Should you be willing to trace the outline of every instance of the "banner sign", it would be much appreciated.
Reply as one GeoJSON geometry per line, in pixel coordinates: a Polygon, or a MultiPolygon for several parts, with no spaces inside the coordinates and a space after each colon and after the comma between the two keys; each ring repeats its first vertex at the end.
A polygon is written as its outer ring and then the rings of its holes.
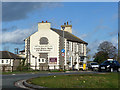
{"type": "Polygon", "coordinates": [[[33,51],[36,52],[52,52],[53,51],[53,47],[50,45],[41,45],[37,46],[33,46],[33,51]]]}
{"type": "Polygon", "coordinates": [[[49,63],[52,64],[57,64],[57,58],[49,58],[49,63]]]}
{"type": "Polygon", "coordinates": [[[50,58],[50,62],[57,62],[57,58],[50,58]]]}

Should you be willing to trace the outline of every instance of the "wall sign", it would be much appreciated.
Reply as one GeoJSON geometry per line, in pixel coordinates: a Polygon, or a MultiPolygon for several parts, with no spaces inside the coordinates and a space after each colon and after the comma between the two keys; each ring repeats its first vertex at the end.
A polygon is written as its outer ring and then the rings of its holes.
{"type": "Polygon", "coordinates": [[[57,64],[57,58],[49,58],[49,63],[52,64],[57,64]]]}
{"type": "Polygon", "coordinates": [[[33,51],[36,52],[52,52],[53,50],[53,46],[51,45],[41,45],[37,46],[33,46],[33,51]]]}

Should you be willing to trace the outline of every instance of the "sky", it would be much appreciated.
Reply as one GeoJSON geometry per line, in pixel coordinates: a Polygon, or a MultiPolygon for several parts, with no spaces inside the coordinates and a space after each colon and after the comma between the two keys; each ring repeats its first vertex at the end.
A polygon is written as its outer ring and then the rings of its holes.
{"type": "Polygon", "coordinates": [[[68,23],[72,25],[72,30],[73,34],[85,41],[88,42],[88,46],[91,50],[90,54],[93,55],[97,52],[97,49],[100,43],[104,42],[102,41],[107,41],[112,42],[114,46],[118,47],[118,39],[117,35],[118,31],[118,3],[116,2],[50,2],[24,2],[3,2],[2,5],[2,34],[1,32],[2,37],[2,41],[0,41],[1,44],[2,42],[2,47],[0,47],[0,50],[7,50],[14,53],[15,49],[15,48],[19,48],[19,50],[23,50],[24,48],[24,39],[31,35],[33,33],[37,31],[37,26],[38,22],[45,21],[51,22],[51,27],[54,28],[60,29],[63,24],[68,21],[68,23]]]}

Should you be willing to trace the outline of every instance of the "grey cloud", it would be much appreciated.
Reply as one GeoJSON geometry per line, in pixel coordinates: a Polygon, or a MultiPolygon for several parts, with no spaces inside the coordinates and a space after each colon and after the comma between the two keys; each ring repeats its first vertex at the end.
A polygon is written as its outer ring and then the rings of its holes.
{"type": "Polygon", "coordinates": [[[13,26],[8,28],[4,28],[3,27],[2,32],[13,30],[17,29],[17,26],[13,26]]]}
{"type": "Polygon", "coordinates": [[[48,7],[53,8],[61,5],[58,3],[49,3],[45,2],[47,3],[35,2],[3,2],[2,5],[2,20],[5,21],[11,21],[24,19],[28,17],[28,13],[37,9],[40,9],[44,7],[48,7]]]}
{"type": "Polygon", "coordinates": [[[5,44],[6,43],[19,44],[24,44],[24,39],[26,38],[35,32],[35,30],[37,30],[34,26],[34,30],[33,28],[31,29],[23,29],[25,30],[18,29],[11,32],[3,32],[2,35],[2,41],[0,41],[0,43],[5,44]]]}

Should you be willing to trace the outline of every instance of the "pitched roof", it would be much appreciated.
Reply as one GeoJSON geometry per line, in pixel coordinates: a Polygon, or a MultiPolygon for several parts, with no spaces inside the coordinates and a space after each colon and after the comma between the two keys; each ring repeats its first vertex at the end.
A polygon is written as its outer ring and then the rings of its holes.
{"type": "MultiPolygon", "coordinates": [[[[64,31],[64,36],[67,40],[75,42],[83,43],[88,45],[88,43],[82,40],[76,36],[71,33],[70,33],[66,31],[64,31]]],[[[61,36],[63,36],[63,30],[55,29],[56,28],[52,28],[50,29],[54,31],[61,36]]]]}
{"type": "Polygon", "coordinates": [[[23,59],[23,58],[19,56],[8,51],[0,51],[0,59],[23,59]]]}

